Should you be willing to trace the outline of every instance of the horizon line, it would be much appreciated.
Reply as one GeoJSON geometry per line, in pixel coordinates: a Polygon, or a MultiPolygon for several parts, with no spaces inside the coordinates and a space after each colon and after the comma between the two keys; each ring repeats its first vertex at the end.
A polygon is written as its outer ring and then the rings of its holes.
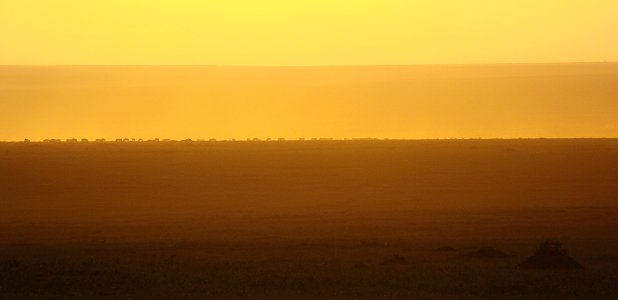
{"type": "Polygon", "coordinates": [[[122,67],[132,66],[139,67],[234,67],[257,68],[308,68],[341,67],[399,67],[422,66],[483,66],[506,65],[542,65],[587,64],[616,64],[618,61],[566,61],[532,62],[493,62],[471,63],[422,63],[400,64],[335,64],[331,65],[325,64],[289,65],[235,64],[0,64],[0,67],[122,67]]]}
{"type": "Polygon", "coordinates": [[[618,137],[468,137],[436,138],[373,138],[369,137],[363,138],[336,138],[322,137],[320,138],[233,138],[227,139],[203,138],[195,139],[189,138],[181,139],[159,138],[148,139],[138,138],[118,138],[114,139],[98,138],[93,139],[85,138],[55,139],[31,140],[32,139],[12,140],[0,140],[0,143],[98,143],[128,143],[151,142],[283,142],[288,141],[295,142],[314,142],[357,141],[426,141],[459,140],[618,140],[618,137]]]}

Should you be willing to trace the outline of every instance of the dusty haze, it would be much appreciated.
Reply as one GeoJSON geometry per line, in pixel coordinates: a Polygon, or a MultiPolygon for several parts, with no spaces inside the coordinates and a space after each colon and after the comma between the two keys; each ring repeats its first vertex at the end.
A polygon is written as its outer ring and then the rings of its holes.
{"type": "Polygon", "coordinates": [[[180,67],[118,66],[0,67],[0,140],[11,140],[57,138],[163,138],[182,139],[215,138],[219,139],[328,137],[337,138],[369,137],[394,138],[585,137],[618,137],[618,88],[618,63],[582,63],[578,64],[471,65],[388,66],[362,67],[180,67]]]}

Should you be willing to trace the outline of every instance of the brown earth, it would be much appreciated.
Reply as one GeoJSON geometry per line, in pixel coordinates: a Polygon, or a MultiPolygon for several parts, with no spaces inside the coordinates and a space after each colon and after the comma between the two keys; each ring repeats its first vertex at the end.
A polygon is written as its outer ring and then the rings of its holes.
{"type": "Polygon", "coordinates": [[[531,140],[328,141],[288,142],[37,143],[0,143],[0,295],[9,298],[61,296],[95,298],[160,297],[213,298],[462,298],[615,298],[618,294],[613,278],[618,276],[618,266],[614,261],[597,259],[618,254],[618,183],[618,140],[606,139],[564,140],[531,140]],[[565,272],[520,270],[516,265],[534,252],[537,243],[545,238],[558,238],[570,249],[569,254],[585,267],[579,270],[565,272]],[[514,256],[496,261],[467,260],[461,255],[483,247],[494,247],[514,256]],[[381,263],[395,256],[405,257],[407,263],[385,266],[381,263]],[[433,251],[446,244],[461,251],[446,253],[433,251]]]}

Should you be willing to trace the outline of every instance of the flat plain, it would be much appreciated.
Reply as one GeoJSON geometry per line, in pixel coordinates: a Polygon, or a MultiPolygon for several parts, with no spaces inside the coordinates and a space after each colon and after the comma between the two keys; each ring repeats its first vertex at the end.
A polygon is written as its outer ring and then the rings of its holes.
{"type": "Polygon", "coordinates": [[[0,143],[0,298],[303,298],[536,299],[616,299],[618,289],[618,139],[508,139],[502,140],[417,140],[208,142],[0,143]],[[560,240],[585,268],[574,270],[524,270],[517,267],[545,237],[560,240]],[[466,254],[482,247],[493,247],[509,255],[503,258],[469,258],[466,254]],[[435,251],[447,245],[455,251],[435,251]]]}

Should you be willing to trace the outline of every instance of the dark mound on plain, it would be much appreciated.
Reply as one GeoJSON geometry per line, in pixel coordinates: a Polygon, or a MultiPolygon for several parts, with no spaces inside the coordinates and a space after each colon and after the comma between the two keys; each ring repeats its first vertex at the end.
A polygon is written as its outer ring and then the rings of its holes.
{"type": "Polygon", "coordinates": [[[511,257],[511,255],[505,253],[497,249],[490,247],[484,247],[477,250],[478,251],[471,252],[465,255],[465,257],[469,258],[482,259],[501,259],[511,257]]]}
{"type": "Polygon", "coordinates": [[[382,265],[400,265],[407,264],[408,262],[406,258],[400,255],[393,255],[392,257],[382,262],[382,265]]]}
{"type": "Polygon", "coordinates": [[[529,257],[517,266],[528,269],[573,269],[582,268],[582,265],[580,264],[568,254],[568,251],[564,248],[560,242],[549,240],[545,240],[538,246],[533,256],[529,257]]]}
{"type": "Polygon", "coordinates": [[[439,252],[453,252],[457,251],[456,249],[450,246],[444,246],[434,249],[434,251],[439,252]]]}

